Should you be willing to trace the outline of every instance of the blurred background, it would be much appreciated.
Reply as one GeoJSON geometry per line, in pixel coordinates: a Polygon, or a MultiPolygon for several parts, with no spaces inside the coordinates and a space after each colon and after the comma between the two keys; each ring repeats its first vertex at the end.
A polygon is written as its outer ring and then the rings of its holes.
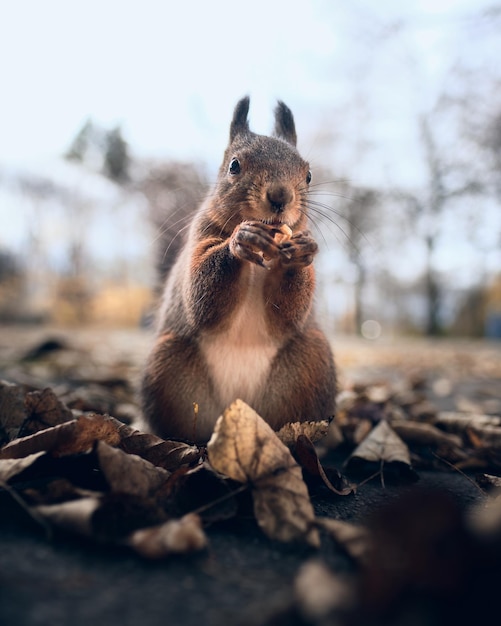
{"type": "Polygon", "coordinates": [[[294,112],[301,154],[311,162],[313,207],[311,228],[322,249],[318,262],[318,308],[328,332],[361,334],[368,339],[399,334],[501,338],[501,3],[494,0],[310,0],[255,0],[251,3],[154,0],[0,1],[0,321],[64,325],[104,325],[135,328],[149,321],[169,242],[214,181],[226,143],[234,103],[245,94],[251,95],[250,128],[266,135],[271,129],[275,101],[282,98],[294,112]]]}

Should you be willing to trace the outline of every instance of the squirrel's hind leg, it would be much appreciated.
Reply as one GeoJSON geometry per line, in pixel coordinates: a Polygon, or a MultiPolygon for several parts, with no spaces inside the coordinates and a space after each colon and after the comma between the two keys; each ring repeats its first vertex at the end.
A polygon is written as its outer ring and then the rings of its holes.
{"type": "Polygon", "coordinates": [[[276,431],[288,422],[305,421],[317,421],[329,419],[334,416],[337,387],[334,362],[330,346],[324,334],[318,328],[311,328],[300,334],[293,337],[277,354],[271,365],[269,379],[258,403],[254,408],[276,431]]]}
{"type": "Polygon", "coordinates": [[[192,442],[203,443],[210,437],[214,424],[210,423],[207,410],[212,404],[210,382],[205,362],[201,356],[197,344],[193,341],[170,334],[159,336],[148,360],[141,384],[141,396],[144,421],[150,431],[165,439],[180,439],[192,442]]]}

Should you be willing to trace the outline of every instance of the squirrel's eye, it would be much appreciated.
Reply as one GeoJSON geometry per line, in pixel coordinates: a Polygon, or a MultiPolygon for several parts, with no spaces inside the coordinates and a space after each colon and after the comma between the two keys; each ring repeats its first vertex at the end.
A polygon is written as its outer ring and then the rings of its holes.
{"type": "Polygon", "coordinates": [[[229,173],[232,175],[236,175],[240,173],[241,169],[240,163],[238,159],[234,157],[230,163],[229,169],[229,173]]]}
{"type": "Polygon", "coordinates": [[[310,184],[312,178],[312,174],[311,171],[308,171],[306,178],[306,184],[310,184]]]}

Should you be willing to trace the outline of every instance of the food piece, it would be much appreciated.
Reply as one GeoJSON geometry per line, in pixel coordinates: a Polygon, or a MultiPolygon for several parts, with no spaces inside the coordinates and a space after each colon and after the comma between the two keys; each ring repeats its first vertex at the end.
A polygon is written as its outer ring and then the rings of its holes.
{"type": "Polygon", "coordinates": [[[274,236],[274,239],[276,243],[281,243],[290,239],[292,235],[292,229],[286,224],[282,224],[274,236]]]}

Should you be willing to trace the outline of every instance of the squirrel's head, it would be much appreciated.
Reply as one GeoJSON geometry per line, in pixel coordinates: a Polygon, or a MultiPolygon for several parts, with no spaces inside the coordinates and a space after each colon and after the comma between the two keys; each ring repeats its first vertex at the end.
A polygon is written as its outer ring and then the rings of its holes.
{"type": "Polygon", "coordinates": [[[275,126],[273,136],[269,137],[251,132],[248,124],[249,96],[237,102],[230,127],[229,143],[219,172],[216,196],[226,230],[230,230],[243,220],[259,220],[267,223],[286,224],[294,231],[305,228],[307,205],[307,194],[311,176],[309,165],[299,154],[296,148],[296,131],[292,112],[283,102],[279,101],[275,110],[275,126]]]}

